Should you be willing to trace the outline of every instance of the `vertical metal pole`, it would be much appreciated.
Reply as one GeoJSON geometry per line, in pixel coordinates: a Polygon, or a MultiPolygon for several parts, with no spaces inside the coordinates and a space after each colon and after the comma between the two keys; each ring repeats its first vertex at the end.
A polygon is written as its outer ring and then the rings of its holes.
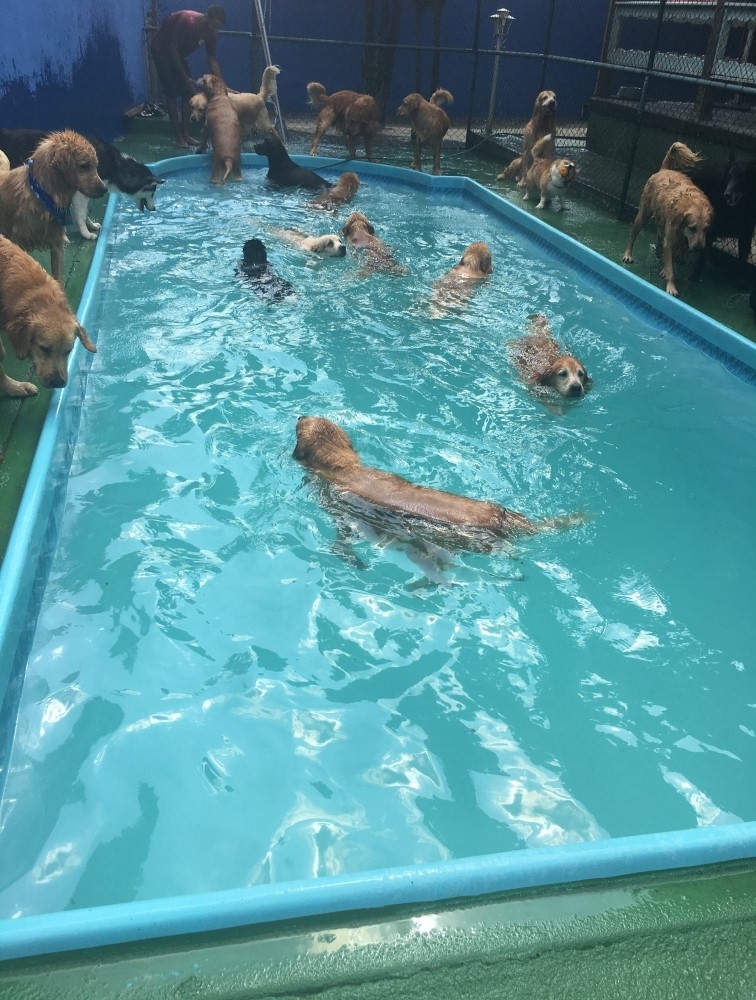
{"type": "MultiPolygon", "coordinates": [[[[255,7],[257,14],[258,24],[264,56],[265,56],[266,66],[272,65],[272,60],[265,25],[262,7],[261,0],[255,0],[255,7]]],[[[285,125],[280,107],[277,92],[273,97],[273,102],[276,110],[282,141],[286,144],[286,134],[285,125]]]]}
{"type": "Polygon", "coordinates": [[[501,26],[496,24],[496,53],[494,57],[494,63],[490,98],[487,119],[485,129],[485,134],[490,136],[492,129],[492,120],[494,112],[495,101],[498,79],[500,55],[503,35],[502,34],[501,26]]]}
{"type": "Polygon", "coordinates": [[[543,50],[543,56],[540,80],[539,85],[539,92],[543,90],[545,85],[545,78],[550,50],[550,46],[555,8],[555,0],[552,0],[550,8],[543,50]]]}
{"type": "Polygon", "coordinates": [[[479,34],[481,11],[481,0],[477,0],[476,12],[473,43],[473,62],[470,92],[470,103],[468,111],[468,118],[466,132],[466,147],[469,148],[471,141],[471,132],[478,70],[479,56],[479,34]]]}
{"type": "Polygon", "coordinates": [[[641,122],[645,106],[649,82],[658,49],[659,39],[664,18],[666,0],[660,0],[653,46],[650,50],[638,105],[633,135],[620,197],[618,213],[618,218],[623,218],[628,191],[638,145],[641,122]]]}

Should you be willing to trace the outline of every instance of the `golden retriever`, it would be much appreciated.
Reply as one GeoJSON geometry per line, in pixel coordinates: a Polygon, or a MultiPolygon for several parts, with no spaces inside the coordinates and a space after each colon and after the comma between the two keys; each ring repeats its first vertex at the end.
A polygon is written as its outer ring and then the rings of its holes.
{"type": "Polygon", "coordinates": [[[680,143],[675,143],[668,151],[663,161],[661,169],[649,177],[642,191],[638,212],[631,228],[623,256],[623,263],[633,264],[633,248],[637,235],[650,218],[654,218],[657,230],[656,255],[663,258],[662,276],[665,280],[667,294],[677,297],[679,293],[675,283],[674,260],[684,261],[687,250],[703,251],[706,246],[707,235],[713,223],[713,208],[709,200],[687,175],[673,166],[679,163],[680,143]]]}
{"type": "Polygon", "coordinates": [[[566,189],[573,181],[579,172],[574,162],[565,158],[555,158],[543,152],[553,147],[553,139],[551,135],[547,135],[534,144],[532,152],[533,161],[524,178],[525,193],[522,200],[539,199],[535,207],[541,210],[551,203],[556,211],[568,210],[565,194],[566,189]]]}
{"type": "Polygon", "coordinates": [[[485,242],[473,242],[465,249],[459,262],[434,283],[430,314],[436,318],[445,315],[447,309],[462,309],[467,305],[478,287],[494,271],[490,249],[485,242]]]}
{"type": "Polygon", "coordinates": [[[325,257],[344,257],[346,253],[346,247],[338,234],[334,233],[317,236],[307,235],[295,230],[272,228],[272,234],[294,247],[325,257]]]}
{"type": "Polygon", "coordinates": [[[397,110],[397,115],[409,117],[411,128],[411,137],[413,152],[412,169],[422,171],[421,154],[423,144],[431,145],[433,153],[433,173],[437,175],[441,173],[440,164],[442,141],[450,125],[449,118],[441,106],[445,103],[450,104],[455,100],[448,90],[438,88],[427,101],[418,93],[412,93],[406,96],[397,110]]]}
{"type": "MultiPolygon", "coordinates": [[[[52,278],[38,262],[9,240],[0,235],[0,328],[4,329],[13,350],[20,360],[30,358],[40,383],[49,388],[58,388],[67,385],[67,362],[77,336],[89,352],[97,352],[95,347],[73,313],[60,283],[52,278]]],[[[11,397],[27,397],[39,393],[34,383],[16,381],[6,374],[0,364],[0,391],[11,397]]],[[[0,342],[0,362],[5,355],[0,342]]]]}
{"type": "MultiPolygon", "coordinates": [[[[250,93],[228,90],[228,96],[239,121],[241,131],[242,141],[253,134],[269,135],[276,131],[270,119],[266,105],[277,93],[277,82],[276,77],[281,72],[278,66],[271,65],[266,67],[262,75],[261,86],[258,93],[250,93]]],[[[209,74],[205,74],[196,84],[202,89],[190,99],[191,121],[204,123],[209,99],[208,92],[212,92],[212,86],[208,81],[209,74]]],[[[207,147],[207,130],[204,130],[199,150],[205,151],[207,147]]]]}
{"type": "Polygon", "coordinates": [[[370,94],[363,94],[350,90],[341,90],[328,95],[324,86],[318,82],[309,82],[306,88],[308,95],[308,103],[319,111],[309,155],[317,155],[319,140],[334,124],[344,133],[345,143],[351,159],[357,157],[356,147],[358,138],[363,140],[367,159],[373,162],[373,137],[381,127],[379,106],[370,94]]]}
{"type": "Polygon", "coordinates": [[[375,230],[372,224],[363,213],[353,212],[348,217],[341,231],[346,240],[353,248],[364,252],[363,265],[358,273],[361,277],[374,272],[380,272],[396,275],[405,275],[409,272],[406,267],[395,259],[393,249],[375,235],[375,230]]]}
{"type": "Polygon", "coordinates": [[[63,253],[66,239],[65,228],[73,195],[77,191],[90,198],[100,198],[108,191],[97,170],[97,155],[91,143],[75,131],[66,130],[51,133],[39,143],[29,163],[0,174],[0,233],[28,251],[51,249],[51,273],[56,280],[63,284],[63,253]]]}
{"type": "Polygon", "coordinates": [[[205,122],[212,146],[212,164],[210,183],[221,187],[229,180],[238,180],[242,178],[241,165],[241,124],[230,100],[227,87],[222,79],[211,74],[207,74],[195,82],[209,100],[205,113],[205,122]]]}
{"type": "Polygon", "coordinates": [[[556,158],[556,154],[553,138],[556,134],[555,116],[557,108],[557,100],[555,92],[550,90],[544,90],[538,94],[535,100],[531,117],[526,124],[523,131],[522,154],[497,176],[497,180],[513,179],[517,180],[520,186],[524,186],[524,179],[533,161],[532,151],[534,144],[547,135],[552,135],[551,146],[542,150],[542,155],[552,158],[556,158]]]}
{"type": "Polygon", "coordinates": [[[341,427],[324,417],[301,416],[296,423],[296,446],[292,456],[330,486],[335,497],[357,508],[361,517],[372,525],[396,529],[398,522],[419,532],[429,528],[441,533],[437,538],[454,543],[455,547],[488,551],[499,541],[519,536],[531,536],[541,531],[561,529],[584,520],[580,515],[533,520],[494,502],[478,500],[416,484],[398,475],[363,464],[349,437],[341,427]]]}
{"type": "MultiPolygon", "coordinates": [[[[546,404],[553,393],[565,399],[580,399],[590,389],[593,383],[584,366],[578,359],[566,353],[553,336],[546,315],[533,313],[529,318],[529,329],[527,335],[510,343],[508,349],[510,360],[520,376],[546,404]]],[[[555,407],[549,407],[560,413],[555,407]]]]}
{"type": "Polygon", "coordinates": [[[358,175],[350,170],[341,175],[333,186],[323,191],[308,203],[308,207],[326,211],[334,211],[340,207],[351,202],[359,188],[360,184],[358,175]]]}

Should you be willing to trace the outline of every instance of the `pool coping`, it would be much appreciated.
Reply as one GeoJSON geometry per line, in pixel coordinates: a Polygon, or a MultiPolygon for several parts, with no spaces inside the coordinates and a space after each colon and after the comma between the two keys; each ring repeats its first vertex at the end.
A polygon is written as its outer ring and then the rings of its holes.
{"type": "MultiPolygon", "coordinates": [[[[337,876],[36,915],[0,920],[0,961],[186,934],[194,934],[292,919],[413,904],[433,904],[515,890],[716,864],[756,857],[756,821],[532,849],[337,876]]],[[[92,357],[77,343],[71,356],[68,386],[54,392],[0,573],[0,688],[4,689],[0,731],[0,765],[5,765],[26,663],[33,639],[35,615],[42,597],[57,541],[59,519],[92,357]]],[[[720,361],[739,377],[756,383],[756,345],[467,177],[426,175],[403,168],[357,161],[348,166],[360,174],[433,191],[468,193],[556,254],[578,264],[630,307],[651,311],[666,320],[668,331],[720,361]]],[[[110,198],[77,315],[85,327],[118,198],[110,198]]],[[[209,165],[209,156],[181,156],[150,164],[156,174],[177,173],[209,165]]],[[[296,163],[325,171],[341,166],[347,161],[297,155],[296,163]]],[[[243,165],[265,168],[267,160],[255,154],[243,154],[243,165]]],[[[0,774],[0,793],[6,780],[0,774]]]]}

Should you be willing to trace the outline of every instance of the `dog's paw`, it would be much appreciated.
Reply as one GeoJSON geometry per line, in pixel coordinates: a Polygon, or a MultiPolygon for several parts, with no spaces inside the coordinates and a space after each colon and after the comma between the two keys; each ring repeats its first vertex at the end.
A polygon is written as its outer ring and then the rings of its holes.
{"type": "Polygon", "coordinates": [[[622,259],[624,264],[631,264],[634,262],[634,258],[629,254],[625,252],[622,259]]]}

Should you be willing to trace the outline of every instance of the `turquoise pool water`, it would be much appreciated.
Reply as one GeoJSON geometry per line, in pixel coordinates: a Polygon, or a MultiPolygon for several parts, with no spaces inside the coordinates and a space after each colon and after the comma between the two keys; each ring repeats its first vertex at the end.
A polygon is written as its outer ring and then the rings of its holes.
{"type": "Polygon", "coordinates": [[[683,341],[657,313],[609,294],[603,284],[467,198],[364,177],[356,202],[410,270],[409,277],[359,276],[357,259],[316,261],[276,240],[270,226],[336,231],[345,217],[310,212],[301,193],[271,193],[260,168],[246,167],[244,184],[210,190],[205,169],[175,175],[161,188],[159,212],[147,217],[117,210],[87,326],[98,338],[55,556],[22,692],[0,830],[0,913],[5,917],[466,858],[500,852],[755,819],[752,597],[756,572],[751,510],[756,399],[752,386],[683,341]],[[436,487],[495,500],[535,517],[576,510],[592,514],[585,526],[525,541],[493,555],[455,554],[446,568],[419,566],[412,551],[359,538],[345,548],[317,490],[290,456],[300,413],[325,415],[346,426],[364,460],[436,487]],[[534,310],[542,312],[595,378],[592,393],[561,415],[550,412],[514,379],[504,349],[534,310]],[[430,285],[477,238],[492,247],[495,273],[464,313],[431,320],[426,307],[430,285]],[[267,305],[233,275],[243,241],[262,235],[273,266],[297,288],[297,299],[267,305]]]}

